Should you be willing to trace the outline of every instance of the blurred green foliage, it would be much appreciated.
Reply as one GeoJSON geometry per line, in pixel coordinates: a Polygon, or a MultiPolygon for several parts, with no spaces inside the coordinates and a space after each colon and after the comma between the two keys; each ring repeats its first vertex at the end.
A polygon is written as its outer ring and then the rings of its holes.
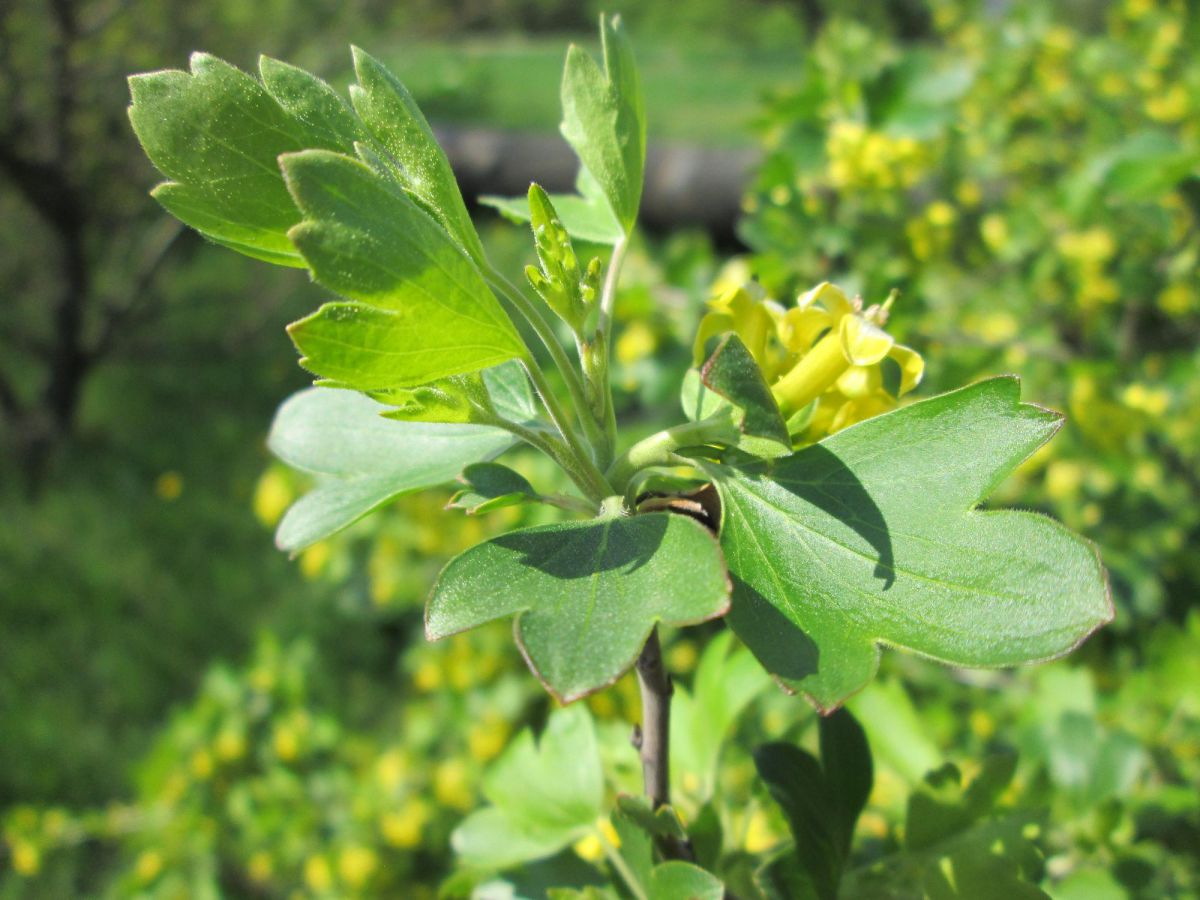
{"type": "MultiPolygon", "coordinates": [[[[925,355],[931,392],[1000,370],[1020,373],[1028,394],[1069,413],[1064,433],[1002,488],[994,502],[1043,509],[1095,539],[1112,571],[1119,621],[1071,662],[1015,672],[957,673],[891,653],[881,680],[851,701],[875,752],[875,784],[850,859],[860,896],[900,896],[934,871],[912,855],[914,811],[935,807],[970,834],[1015,827],[1053,898],[1184,897],[1200,892],[1200,618],[1197,614],[1200,444],[1200,242],[1198,22],[1182,3],[952,5],[764,3],[732,20],[726,3],[630,5],[626,12],[646,48],[651,104],[675,105],[674,134],[732,139],[687,123],[690,106],[712,96],[717,117],[740,120],[753,93],[770,87],[757,127],[768,155],[747,198],[742,232],[753,253],[724,267],[703,238],[681,234],[638,246],[628,262],[613,376],[623,414],[650,432],[672,415],[696,323],[714,286],[754,274],[780,299],[827,277],[878,301],[895,285],[906,295],[893,329],[925,355]],[[655,58],[720,74],[682,100],[654,96],[655,58]],[[713,35],[775,60],[732,89],[727,68],[713,66],[713,35]],[[988,804],[963,812],[963,797],[996,756],[1013,750],[1018,764],[988,804]],[[688,45],[654,50],[679,15],[688,45]]],[[[7,526],[0,534],[0,594],[5,648],[0,666],[0,897],[432,897],[456,866],[448,842],[459,820],[482,804],[482,775],[523,725],[543,726],[551,710],[499,625],[431,646],[422,640],[419,607],[442,561],[459,550],[546,512],[504,509],[476,518],[442,510],[449,493],[411,497],[288,563],[270,549],[267,528],[302,486],[259,447],[273,403],[302,380],[280,330],[304,284],[189,243],[160,278],[159,315],[126,338],[87,390],[77,438],[38,497],[25,497],[10,462],[1,476],[7,526]]],[[[590,29],[591,7],[553,2],[308,5],[304,15],[282,0],[268,14],[242,6],[130,3],[99,26],[81,51],[80,181],[97,187],[96,279],[117,284],[142,234],[157,218],[122,118],[125,72],[181,62],[184,51],[205,46],[245,65],[259,49],[317,68],[350,37],[422,32],[590,29]]],[[[748,676],[742,651],[711,626],[667,639],[668,668],[681,677],[675,795],[682,818],[707,836],[697,850],[740,896],[754,896],[753,867],[787,842],[786,822],[756,777],[749,749],[769,739],[816,749],[815,717],[802,702],[748,676]]],[[[46,256],[25,252],[2,256],[4,371],[25,371],[46,328],[57,272],[46,256]]],[[[597,879],[612,824],[603,819],[596,833],[520,877],[460,872],[448,895],[539,896],[538,878],[597,879]]],[[[639,708],[630,678],[584,702],[595,718],[608,799],[641,787],[628,735],[639,708]]],[[[434,42],[397,68],[450,114],[492,79],[492,67],[434,42]]],[[[6,105],[36,113],[49,35],[41,6],[19,1],[10,28],[6,105]]],[[[553,103],[561,51],[535,50],[509,76],[542,84],[526,98],[495,90],[497,118],[534,126],[553,103]]],[[[2,240],[27,249],[47,240],[23,199],[0,190],[2,240]]],[[[488,235],[492,257],[532,261],[527,234],[513,227],[488,235]]],[[[540,487],[554,488],[552,471],[522,456],[511,462],[540,487]]]]}

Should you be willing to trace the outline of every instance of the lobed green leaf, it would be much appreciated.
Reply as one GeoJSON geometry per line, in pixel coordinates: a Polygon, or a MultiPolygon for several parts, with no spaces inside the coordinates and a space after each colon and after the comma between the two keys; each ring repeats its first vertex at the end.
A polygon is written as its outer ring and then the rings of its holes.
{"type": "Polygon", "coordinates": [[[297,69],[264,57],[260,63],[263,82],[212,56],[197,52],[190,59],[190,72],[168,70],[132,76],[129,81],[132,98],[129,114],[132,126],[151,161],[169,180],[155,188],[152,195],[171,213],[213,241],[254,258],[281,265],[304,267],[304,261],[287,238],[287,231],[301,219],[284,184],[277,161],[279,154],[313,148],[349,152],[363,134],[351,111],[326,83],[297,69]]]}
{"type": "Polygon", "coordinates": [[[357,303],[331,303],[288,329],[303,357],[302,364],[315,374],[363,391],[417,386],[449,376],[475,371],[527,354],[521,337],[471,261],[438,224],[398,187],[357,160],[328,151],[307,151],[283,156],[281,163],[292,194],[305,219],[288,233],[319,282],[357,303]]]}
{"type": "Polygon", "coordinates": [[[441,574],[426,608],[426,634],[433,641],[505,616],[516,615],[514,632],[532,670],[554,696],[567,703],[614,682],[632,665],[656,622],[674,625],[695,624],[724,614],[728,607],[728,579],[718,546],[706,528],[688,517],[663,513],[565,523],[518,530],[480,544],[450,561],[441,574]]]}
{"type": "Polygon", "coordinates": [[[358,47],[353,47],[352,52],[358,83],[350,88],[351,102],[385,155],[375,157],[382,160],[409,193],[442,224],[448,234],[476,261],[483,262],[485,255],[449,163],[420,109],[401,81],[370,55],[358,47]]]}
{"type": "Polygon", "coordinates": [[[511,447],[516,440],[508,432],[492,427],[393,422],[378,415],[386,408],[356,392],[327,388],[309,388],[290,397],[277,411],[268,439],[268,447],[282,462],[316,477],[317,486],[288,509],[277,530],[276,543],[282,549],[294,553],[346,527],[401,494],[450,482],[467,464],[492,457],[511,447]]]}
{"type": "Polygon", "coordinates": [[[587,52],[575,44],[569,48],[564,69],[561,93],[563,112],[561,131],[587,170],[599,185],[625,232],[630,233],[636,221],[643,187],[646,143],[646,125],[644,103],[631,45],[618,16],[602,18],[600,24],[604,65],[603,70],[587,52]]]}
{"type": "Polygon", "coordinates": [[[808,696],[823,711],[834,709],[873,677],[882,644],[905,648],[947,663],[966,666],[1003,666],[1048,659],[1068,652],[1113,615],[1106,577],[1094,547],[1053,520],[1025,511],[982,511],[975,508],[1003,477],[1051,436],[1061,422],[1057,414],[1020,402],[1018,381],[1012,377],[993,379],[860,423],[755,474],[715,464],[703,464],[717,482],[723,505],[722,543],[735,583],[729,623],[771,673],[808,696]]]}
{"type": "Polygon", "coordinates": [[[451,836],[454,849],[470,865],[499,869],[548,856],[588,833],[603,810],[604,790],[602,767],[591,716],[582,705],[553,712],[538,742],[528,729],[521,733],[484,775],[483,792],[492,805],[468,816],[451,836]]]}

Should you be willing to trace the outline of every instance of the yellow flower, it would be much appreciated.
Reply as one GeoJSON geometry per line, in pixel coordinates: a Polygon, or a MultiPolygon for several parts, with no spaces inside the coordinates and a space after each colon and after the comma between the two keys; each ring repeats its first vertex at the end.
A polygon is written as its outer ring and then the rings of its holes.
{"type": "Polygon", "coordinates": [[[41,863],[41,854],[35,845],[24,839],[10,839],[11,858],[13,869],[21,876],[30,877],[38,873],[41,863]]]}
{"type": "Polygon", "coordinates": [[[770,340],[777,330],[777,324],[784,314],[782,308],[768,299],[760,285],[750,282],[727,291],[708,303],[710,310],[701,320],[693,348],[694,363],[699,364],[705,357],[706,345],[711,338],[730,331],[734,331],[765,372],[770,364],[770,340]]]}
{"type": "Polygon", "coordinates": [[[247,872],[250,878],[256,883],[263,884],[268,881],[273,873],[274,868],[270,855],[263,851],[256,851],[247,862],[247,872]]]}
{"type": "Polygon", "coordinates": [[[367,882],[378,866],[378,858],[374,851],[367,847],[355,846],[343,848],[338,857],[338,874],[343,882],[353,888],[360,888],[367,882]]]}
{"type": "Polygon", "coordinates": [[[162,871],[164,862],[162,854],[153,850],[142,851],[134,865],[135,874],[138,881],[143,884],[147,884],[155,880],[162,871]]]}
{"type": "Polygon", "coordinates": [[[449,759],[439,764],[434,771],[433,784],[435,796],[439,802],[446,806],[464,810],[470,809],[474,802],[474,797],[469,785],[466,768],[461,760],[449,759]]]}
{"type": "Polygon", "coordinates": [[[740,337],[769,384],[793,436],[806,443],[893,408],[896,399],[885,389],[881,365],[888,357],[900,367],[899,396],[909,392],[920,382],[925,367],[920,354],[898,343],[883,330],[893,298],[864,310],[860,299],[850,300],[838,287],[825,282],[800,297],[795,308],[786,310],[768,298],[756,283],[728,291],[710,304],[710,310],[701,321],[693,351],[697,365],[704,357],[705,344],[715,336],[732,331],[740,337]]]}
{"type": "Polygon", "coordinates": [[[155,494],[164,501],[175,501],[182,493],[184,486],[183,477],[177,471],[169,471],[162,473],[155,481],[155,494]]]}
{"type": "Polygon", "coordinates": [[[775,834],[765,813],[761,809],[753,811],[747,822],[743,846],[748,853],[761,853],[774,847],[779,841],[779,837],[775,834]]]}
{"type": "Polygon", "coordinates": [[[838,287],[825,282],[801,296],[796,306],[785,314],[783,326],[784,347],[799,358],[795,365],[772,386],[772,391],[787,419],[818,400],[832,416],[828,427],[833,431],[887,408],[890,398],[883,389],[880,364],[888,357],[900,367],[901,377],[898,395],[908,393],[921,381],[925,362],[915,350],[899,344],[883,329],[895,294],[882,304],[863,309],[861,299],[849,300],[838,287]]]}
{"type": "Polygon", "coordinates": [[[255,515],[264,525],[275,526],[294,498],[294,493],[287,475],[280,468],[272,467],[261,476],[256,486],[253,498],[253,507],[255,515]]]}
{"type": "Polygon", "coordinates": [[[304,878],[310,889],[317,893],[327,892],[333,886],[333,876],[331,867],[327,859],[322,856],[314,856],[307,859],[304,866],[304,878]]]}
{"type": "Polygon", "coordinates": [[[421,842],[423,830],[431,816],[431,808],[427,803],[419,798],[412,798],[397,811],[385,813],[380,820],[380,830],[385,840],[393,846],[406,849],[418,846],[421,842]]]}

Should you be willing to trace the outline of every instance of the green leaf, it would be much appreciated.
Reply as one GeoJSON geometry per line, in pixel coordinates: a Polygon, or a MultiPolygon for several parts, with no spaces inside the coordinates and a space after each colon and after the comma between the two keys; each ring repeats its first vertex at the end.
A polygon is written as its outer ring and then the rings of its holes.
{"type": "Polygon", "coordinates": [[[468,465],[458,478],[466,487],[455,494],[448,503],[448,508],[461,508],[469,515],[475,515],[501,508],[526,502],[537,502],[541,497],[528,481],[517,472],[499,463],[487,462],[468,465]]]}
{"type": "Polygon", "coordinates": [[[902,681],[885,677],[872,682],[848,702],[848,706],[865,729],[876,758],[884,761],[911,785],[920,782],[924,775],[940,763],[943,757],[902,681]]]}
{"type": "Polygon", "coordinates": [[[602,15],[600,23],[604,64],[603,71],[586,51],[574,44],[569,48],[565,65],[561,92],[563,111],[562,133],[601,188],[624,231],[629,234],[636,222],[643,184],[646,141],[645,110],[632,49],[618,15],[608,19],[602,15]]]}
{"type": "Polygon", "coordinates": [[[753,699],[769,684],[769,679],[753,656],[743,647],[733,648],[733,633],[726,631],[712,639],[700,659],[690,690],[676,684],[671,709],[671,768],[674,778],[683,792],[702,801],[712,797],[715,787],[719,754],[736,720],[753,699]]]}
{"type": "Polygon", "coordinates": [[[686,838],[686,833],[678,814],[671,806],[667,805],[654,808],[646,797],[623,794],[617,797],[617,805],[620,813],[650,837],[664,837],[680,839],[686,838]]]}
{"type": "Polygon", "coordinates": [[[309,74],[264,57],[260,65],[265,84],[213,56],[197,52],[190,59],[190,72],[167,70],[130,77],[131,105],[128,112],[135,132],[150,160],[170,180],[156,187],[152,195],[171,213],[213,241],[260,260],[302,268],[305,264],[286,234],[301,218],[284,184],[277,161],[279,154],[314,148],[350,152],[362,133],[352,113],[328,86],[309,74]]]}
{"type": "Polygon", "coordinates": [[[657,866],[653,873],[648,894],[648,900],[723,900],[725,893],[723,884],[717,877],[694,865],[679,861],[670,861],[657,866]]]}
{"type": "MultiPolygon", "coordinates": [[[[576,181],[577,194],[553,194],[547,195],[557,212],[562,225],[573,239],[592,243],[613,245],[623,237],[624,233],[600,187],[582,166],[576,181]]],[[[495,208],[507,217],[518,222],[531,222],[532,214],[528,196],[506,198],[486,195],[479,198],[481,204],[495,208]]]]}
{"type": "Polygon", "coordinates": [[[681,397],[686,416],[693,421],[712,417],[728,409],[740,436],[735,443],[738,448],[752,455],[767,458],[776,458],[792,453],[792,445],[787,425],[757,363],[736,333],[727,332],[718,339],[708,358],[699,370],[689,370],[683,382],[681,397]]]}
{"type": "Polygon", "coordinates": [[[656,822],[646,803],[643,807],[627,809],[621,805],[621,801],[635,799],[620,795],[618,799],[618,809],[610,818],[619,839],[618,848],[629,872],[636,881],[636,887],[644,892],[653,877],[654,863],[654,828],[656,822]]]}
{"type": "Polygon", "coordinates": [[[481,544],[454,558],[442,571],[425,612],[428,639],[436,640],[515,613],[515,635],[532,670],[554,696],[567,703],[614,682],[632,665],[655,623],[693,624],[723,615],[728,606],[728,579],[718,546],[708,530],[690,518],[662,512],[519,529],[481,544]]]}
{"type": "Polygon", "coordinates": [[[317,375],[365,391],[422,385],[437,379],[482,369],[527,354],[520,336],[473,264],[433,220],[397,187],[355,159],[323,150],[286,155],[280,160],[295,201],[306,218],[288,233],[310,266],[317,281],[355,302],[331,303],[289,327],[289,332],[304,357],[302,364],[317,375]]]}
{"type": "Polygon", "coordinates": [[[1047,895],[1034,884],[1045,874],[1041,854],[1026,835],[1040,830],[1039,817],[1027,812],[995,812],[994,801],[1012,777],[1014,757],[1005,755],[985,760],[981,774],[964,790],[958,768],[948,764],[930,774],[910,798],[905,830],[906,848],[862,870],[849,873],[842,886],[844,896],[925,897],[935,900],[1047,900],[1047,895]]]}
{"type": "Polygon", "coordinates": [[[378,414],[386,408],[353,391],[311,387],[290,397],[277,411],[268,439],[270,450],[284,462],[317,477],[317,486],[288,509],[276,532],[277,546],[294,553],[342,529],[401,494],[452,481],[467,464],[497,455],[514,444],[513,435],[496,428],[467,425],[439,425],[388,421],[378,414]]]}
{"type": "Polygon", "coordinates": [[[759,879],[783,896],[810,897],[820,900],[835,900],[850,850],[855,822],[865,805],[871,788],[873,776],[870,751],[861,727],[847,711],[841,710],[820,722],[821,761],[800,748],[786,743],[769,743],[755,750],[755,766],[774,800],[780,805],[795,839],[794,850],[770,860],[759,879]]]}
{"type": "Polygon", "coordinates": [[[589,833],[603,810],[604,790],[602,769],[591,716],[582,705],[553,712],[538,742],[527,728],[514,740],[484,776],[483,791],[492,806],[471,814],[454,832],[451,844],[465,862],[479,867],[500,869],[552,854],[589,833]]]}
{"type": "Polygon", "coordinates": [[[400,81],[378,61],[356,46],[352,50],[358,84],[350,87],[351,101],[362,120],[387,155],[382,158],[407,191],[438,220],[455,242],[477,261],[484,262],[485,255],[464,203],[450,164],[413,98],[400,81]]]}
{"type": "Polygon", "coordinates": [[[714,464],[702,464],[717,482],[723,505],[722,543],[735,583],[729,623],[771,673],[808,696],[821,710],[833,710],[874,676],[882,644],[901,647],[953,665],[1002,666],[1054,658],[1068,652],[1113,615],[1106,576],[1093,546],[1051,519],[1028,512],[975,509],[1000,480],[1055,432],[1060,416],[1020,401],[1016,378],[996,378],[868,420],[773,464],[768,474],[753,474],[714,464]]]}
{"type": "MultiPolygon", "coordinates": [[[[383,417],[400,421],[496,425],[499,418],[538,429],[536,402],[525,370],[519,361],[509,361],[482,371],[449,377],[413,388],[394,388],[365,392],[373,399],[391,408],[380,413],[383,417]]],[[[320,386],[346,388],[350,386],[329,379],[317,382],[320,386]]]]}

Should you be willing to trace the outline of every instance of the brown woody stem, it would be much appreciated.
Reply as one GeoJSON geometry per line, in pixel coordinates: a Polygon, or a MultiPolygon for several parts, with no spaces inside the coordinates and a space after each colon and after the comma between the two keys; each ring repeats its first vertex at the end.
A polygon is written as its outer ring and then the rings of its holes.
{"type": "MultiPolygon", "coordinates": [[[[636,667],[642,703],[642,726],[634,731],[634,744],[639,751],[643,767],[645,793],[655,809],[670,803],[669,737],[670,709],[673,686],[664,666],[660,641],[656,626],[651,632],[637,660],[636,667]]],[[[665,858],[693,861],[694,857],[689,841],[671,838],[657,841],[659,849],[665,858]]]]}

